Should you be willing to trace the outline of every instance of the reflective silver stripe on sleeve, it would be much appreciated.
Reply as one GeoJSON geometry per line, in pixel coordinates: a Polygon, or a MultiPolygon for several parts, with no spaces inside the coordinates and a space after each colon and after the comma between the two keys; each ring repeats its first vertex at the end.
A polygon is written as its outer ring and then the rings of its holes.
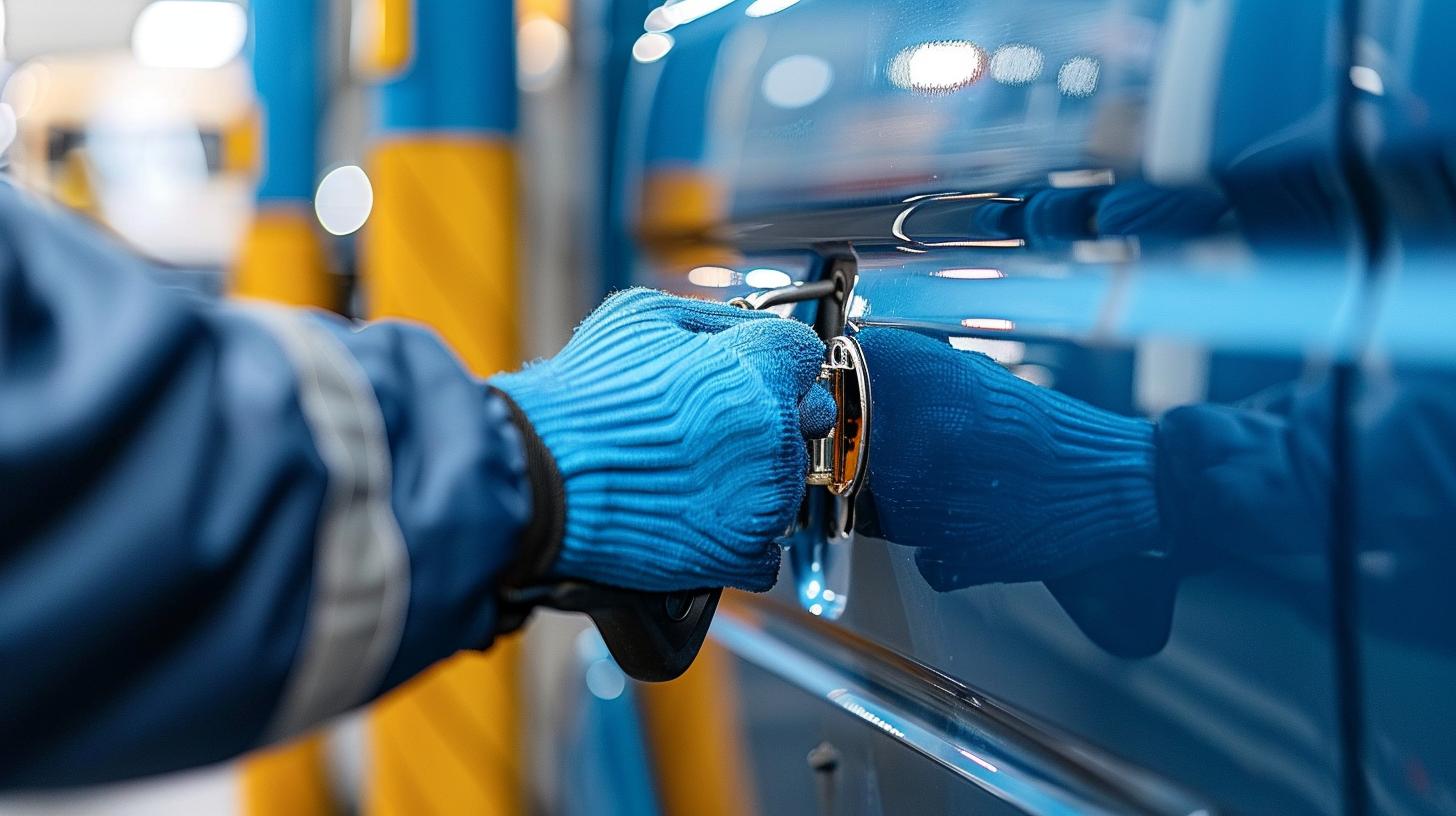
{"type": "Polygon", "coordinates": [[[367,376],[337,337],[305,315],[257,305],[246,310],[276,337],[296,370],[303,413],[329,477],[317,530],[312,590],[302,640],[278,708],[264,738],[271,741],[287,738],[360,704],[377,688],[397,652],[404,626],[409,593],[409,563],[407,550],[390,502],[391,461],[383,417],[367,376]]]}

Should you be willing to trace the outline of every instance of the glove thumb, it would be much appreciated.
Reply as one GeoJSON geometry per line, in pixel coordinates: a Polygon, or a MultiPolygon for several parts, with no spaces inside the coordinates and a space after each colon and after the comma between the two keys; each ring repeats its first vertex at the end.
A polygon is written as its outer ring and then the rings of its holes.
{"type": "MultiPolygon", "coordinates": [[[[791,319],[774,318],[744,322],[727,329],[714,336],[714,341],[735,353],[744,364],[757,373],[771,393],[783,403],[798,407],[818,377],[825,353],[825,345],[807,325],[791,319]]],[[[822,402],[816,401],[816,409],[822,408],[822,402]]]]}

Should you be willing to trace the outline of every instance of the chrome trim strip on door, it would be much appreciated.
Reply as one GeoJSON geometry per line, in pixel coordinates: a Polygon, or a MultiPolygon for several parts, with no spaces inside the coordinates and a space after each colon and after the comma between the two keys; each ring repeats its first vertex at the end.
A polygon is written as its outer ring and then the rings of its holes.
{"type": "Polygon", "coordinates": [[[1016,808],[1031,814],[1172,814],[1179,816],[1210,816],[1213,807],[1157,777],[1026,720],[950,678],[833,626],[764,600],[747,601],[741,595],[722,609],[709,634],[737,657],[826,702],[1016,808]]]}

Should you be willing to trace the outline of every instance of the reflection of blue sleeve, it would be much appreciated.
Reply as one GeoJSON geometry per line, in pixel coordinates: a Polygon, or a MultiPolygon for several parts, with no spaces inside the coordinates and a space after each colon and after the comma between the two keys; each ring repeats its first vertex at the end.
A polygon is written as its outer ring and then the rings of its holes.
{"type": "Polygon", "coordinates": [[[284,310],[240,309],[198,302],[145,281],[145,267],[76,219],[43,210],[11,187],[0,185],[0,668],[0,788],[89,783],[215,761],[307,727],[371,698],[457,648],[488,643],[494,628],[493,584],[529,511],[520,443],[500,401],[463,371],[435,338],[418,329],[383,324],[357,332],[327,319],[284,310]]]}
{"type": "Polygon", "coordinates": [[[1158,425],[1158,493],[1163,528],[1176,549],[1190,552],[1268,554],[1303,552],[1324,548],[1329,534],[1332,480],[1332,390],[1327,387],[1290,395],[1282,411],[1256,411],[1245,408],[1202,404],[1177,408],[1167,414],[1158,425]]]}

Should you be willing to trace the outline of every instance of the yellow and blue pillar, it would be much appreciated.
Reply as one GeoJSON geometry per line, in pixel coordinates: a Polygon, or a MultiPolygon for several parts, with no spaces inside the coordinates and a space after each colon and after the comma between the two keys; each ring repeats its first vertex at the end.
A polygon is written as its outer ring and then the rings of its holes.
{"type": "Polygon", "coordinates": [[[337,309],[340,304],[339,280],[330,270],[325,246],[314,217],[313,198],[318,171],[319,135],[325,89],[323,85],[323,31],[328,4],[319,0],[251,0],[252,28],[251,55],[259,104],[262,151],[256,213],[233,274],[232,293],[297,305],[337,309]]]}
{"type": "MultiPolygon", "coordinates": [[[[313,200],[323,99],[322,74],[322,37],[327,5],[319,0],[252,0],[251,56],[259,111],[252,138],[238,132],[226,140],[230,164],[258,163],[257,209],[233,272],[230,291],[235,295],[303,306],[338,309],[340,299],[337,278],[330,270],[326,249],[315,222],[313,200]]],[[[320,816],[340,811],[330,787],[324,738],[316,733],[286,745],[257,752],[243,761],[240,772],[241,813],[247,816],[320,816]]]]}
{"type": "MultiPolygon", "coordinates": [[[[432,325],[474,373],[482,376],[520,364],[517,179],[513,138],[517,121],[513,4],[499,0],[419,0],[412,4],[376,2],[373,13],[385,16],[370,27],[381,33],[407,31],[412,41],[394,75],[380,81],[375,93],[378,121],[367,167],[375,192],[375,207],[362,238],[361,283],[369,317],[407,318],[432,325]],[[389,14],[410,13],[409,20],[389,20],[389,14]]],[[[444,662],[377,703],[371,712],[365,812],[374,815],[453,813],[517,814],[525,811],[519,644],[509,638],[485,654],[463,654],[444,662]]],[[[374,52],[399,55],[399,47],[381,46],[374,52]]]]}

